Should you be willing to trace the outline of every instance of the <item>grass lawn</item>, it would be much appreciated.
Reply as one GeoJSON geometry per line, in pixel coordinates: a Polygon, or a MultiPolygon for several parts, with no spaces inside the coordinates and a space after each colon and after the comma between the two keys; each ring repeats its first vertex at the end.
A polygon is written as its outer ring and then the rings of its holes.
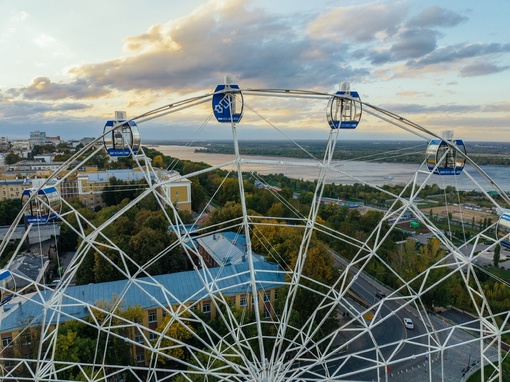
{"type": "Polygon", "coordinates": [[[503,269],[494,267],[495,266],[484,267],[489,272],[502,279],[508,282],[510,282],[510,270],[503,269]]]}

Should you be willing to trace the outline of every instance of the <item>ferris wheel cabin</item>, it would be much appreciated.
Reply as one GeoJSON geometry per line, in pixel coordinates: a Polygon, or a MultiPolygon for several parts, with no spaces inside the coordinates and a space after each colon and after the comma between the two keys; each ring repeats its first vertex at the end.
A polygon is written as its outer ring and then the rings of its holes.
{"type": "Polygon", "coordinates": [[[103,144],[110,157],[128,157],[134,154],[135,156],[138,152],[141,144],[141,136],[137,124],[133,121],[126,121],[126,113],[117,111],[115,114],[115,120],[108,120],[104,127],[103,144]]]}
{"type": "Polygon", "coordinates": [[[14,296],[12,292],[15,288],[14,278],[9,270],[3,268],[0,272],[0,306],[2,306],[11,300],[13,296],[14,296]]]}
{"type": "Polygon", "coordinates": [[[362,113],[362,108],[358,92],[350,90],[350,84],[347,82],[343,82],[340,86],[340,90],[336,92],[334,96],[328,101],[327,110],[327,118],[329,126],[333,129],[354,129],[358,126],[362,113]]]}
{"type": "Polygon", "coordinates": [[[40,189],[33,188],[24,190],[22,194],[22,204],[25,208],[24,213],[24,218],[27,224],[44,224],[56,218],[61,209],[61,199],[57,189],[54,187],[47,187],[40,189]]]}
{"type": "Polygon", "coordinates": [[[497,227],[497,238],[499,241],[501,246],[506,247],[504,248],[510,249],[510,236],[509,238],[510,230],[510,213],[506,213],[502,214],[498,222],[497,227]]]}
{"type": "Polygon", "coordinates": [[[229,76],[225,76],[225,84],[221,84],[216,87],[212,99],[212,106],[215,118],[221,123],[237,123],[241,121],[243,115],[244,103],[243,96],[238,85],[234,84],[232,80],[229,76]]]}
{"type": "Polygon", "coordinates": [[[428,169],[435,174],[442,175],[460,175],[465,166],[466,160],[464,155],[466,152],[465,146],[462,140],[453,140],[453,131],[443,132],[443,139],[434,139],[429,142],[426,152],[426,160],[428,169]]]}

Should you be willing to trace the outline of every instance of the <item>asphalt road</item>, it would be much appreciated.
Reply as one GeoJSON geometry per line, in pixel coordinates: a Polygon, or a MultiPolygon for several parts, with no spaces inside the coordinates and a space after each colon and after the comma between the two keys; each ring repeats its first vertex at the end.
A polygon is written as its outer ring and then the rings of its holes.
{"type": "MultiPolygon", "coordinates": [[[[422,313],[424,319],[419,318],[419,313],[412,305],[405,306],[406,300],[397,296],[390,296],[392,291],[387,289],[365,273],[359,273],[352,286],[353,291],[370,305],[378,301],[375,295],[375,291],[383,291],[387,297],[380,301],[380,316],[375,318],[371,332],[359,337],[348,349],[344,358],[330,363],[328,367],[331,372],[341,366],[340,375],[350,374],[348,380],[370,381],[375,380],[408,381],[434,381],[439,380],[450,381],[459,381],[465,373],[468,365],[473,366],[480,360],[479,332],[454,327],[454,325],[464,324],[474,319],[460,311],[449,310],[437,316],[429,313],[422,313]],[[360,368],[375,367],[375,363],[380,355],[386,359],[391,359],[392,366],[385,370],[381,367],[377,370],[359,372],[360,368]],[[430,359],[426,354],[430,348],[428,342],[433,345],[435,340],[449,349],[432,354],[430,359]],[[402,317],[411,317],[415,326],[413,330],[405,329],[402,321],[402,317]],[[376,343],[381,348],[378,355],[374,350],[363,353],[363,349],[374,348],[376,343]],[[349,359],[349,353],[362,352],[359,356],[349,359]],[[399,346],[399,340],[408,341],[399,346]]],[[[346,261],[333,253],[337,262],[346,266],[346,261]]],[[[491,357],[496,355],[496,349],[489,349],[486,354],[491,357]]],[[[475,329],[478,325],[472,324],[475,329]]]]}

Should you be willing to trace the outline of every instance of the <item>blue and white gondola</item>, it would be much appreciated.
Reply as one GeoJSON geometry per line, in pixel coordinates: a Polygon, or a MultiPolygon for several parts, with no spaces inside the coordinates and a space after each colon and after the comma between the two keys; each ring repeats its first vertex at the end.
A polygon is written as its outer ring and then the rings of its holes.
{"type": "Polygon", "coordinates": [[[109,156],[114,157],[130,157],[132,154],[137,155],[141,144],[141,136],[136,122],[132,121],[126,121],[126,112],[115,112],[115,119],[106,121],[103,132],[104,133],[103,140],[104,146],[109,156]],[[118,127],[112,128],[117,125],[118,127]]]}
{"type": "Polygon", "coordinates": [[[55,219],[61,210],[61,199],[58,190],[54,187],[45,187],[40,189],[30,188],[23,191],[21,199],[24,207],[24,218],[27,224],[45,224],[50,221],[55,219]]]}
{"type": "Polygon", "coordinates": [[[499,219],[497,226],[497,238],[499,241],[500,245],[508,249],[510,249],[510,236],[509,238],[510,230],[510,213],[503,213],[499,219]]]}
{"type": "Polygon", "coordinates": [[[14,278],[9,270],[3,268],[0,272],[0,307],[7,303],[14,297],[13,290],[15,290],[15,285],[14,278]]]}
{"type": "Polygon", "coordinates": [[[360,121],[362,113],[362,107],[360,101],[361,101],[358,92],[350,90],[350,83],[345,82],[340,85],[340,90],[336,92],[334,96],[329,99],[327,107],[327,120],[331,129],[355,129],[358,125],[360,121]]]}
{"type": "Polygon", "coordinates": [[[244,103],[243,96],[238,85],[232,83],[232,80],[227,76],[225,79],[225,84],[221,84],[216,87],[212,99],[212,106],[214,115],[217,121],[221,123],[237,123],[241,121],[243,115],[244,103]]]}
{"type": "Polygon", "coordinates": [[[466,160],[464,154],[466,154],[466,149],[462,140],[444,139],[434,139],[429,142],[426,152],[426,161],[428,170],[438,175],[460,175],[465,166],[466,160]]]}

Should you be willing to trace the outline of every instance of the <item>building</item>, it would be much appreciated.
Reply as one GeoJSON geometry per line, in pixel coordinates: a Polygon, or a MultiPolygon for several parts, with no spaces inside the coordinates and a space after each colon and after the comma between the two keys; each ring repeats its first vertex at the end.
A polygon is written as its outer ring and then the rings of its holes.
{"type": "Polygon", "coordinates": [[[36,162],[41,163],[41,162],[46,163],[52,162],[55,157],[55,155],[53,152],[52,154],[48,154],[36,155],[33,156],[33,160],[36,162]]]}
{"type": "Polygon", "coordinates": [[[27,189],[32,187],[32,183],[26,179],[5,179],[0,181],[0,200],[21,199],[22,194],[23,190],[27,189]]]}
{"type": "MultiPolygon", "coordinates": [[[[83,144],[81,145],[85,146],[94,141],[97,138],[91,137],[83,137],[79,142],[79,144],[83,144]]],[[[102,144],[102,141],[99,141],[98,144],[102,144]]],[[[73,147],[75,147],[74,145],[73,147]]]]}
{"type": "MultiPolygon", "coordinates": [[[[108,170],[101,171],[91,170],[77,174],[77,194],[78,198],[83,204],[92,209],[105,206],[101,196],[104,189],[109,186],[112,178],[126,182],[142,182],[148,174],[144,169],[134,169],[108,170]]],[[[152,181],[160,183],[159,192],[180,209],[186,211],[191,212],[191,181],[185,178],[180,177],[179,173],[175,171],[156,170],[149,173],[152,181]]]]}
{"type": "Polygon", "coordinates": [[[28,158],[29,154],[31,151],[30,141],[28,140],[15,140],[11,142],[11,147],[13,151],[14,152],[19,155],[23,158],[28,158]]]}
{"type": "Polygon", "coordinates": [[[18,289],[27,287],[31,284],[30,279],[40,284],[45,284],[45,276],[50,262],[45,254],[41,254],[29,252],[15,259],[9,268],[14,276],[16,282],[16,286],[18,289]]]}
{"type": "MultiPolygon", "coordinates": [[[[0,200],[19,199],[22,197],[23,190],[31,188],[38,188],[48,179],[42,178],[25,178],[21,179],[0,179],[0,200]]],[[[48,183],[48,186],[52,185],[56,187],[59,192],[61,193],[60,184],[56,184],[56,180],[53,180],[48,183]]]]}
{"type": "MultiPolygon", "coordinates": [[[[133,355],[139,365],[147,365],[143,348],[136,344],[154,340],[158,337],[157,327],[162,323],[165,316],[177,312],[190,311],[200,311],[207,317],[212,318],[216,317],[216,306],[210,295],[211,288],[226,298],[229,304],[239,309],[254,310],[249,264],[244,262],[239,264],[213,268],[201,271],[189,271],[136,279],[67,287],[58,308],[60,322],[86,318],[90,313],[91,308],[107,301],[113,302],[121,294],[124,307],[141,307],[143,314],[143,321],[131,325],[129,329],[133,355]]],[[[54,325],[54,314],[41,315],[44,304],[52,298],[54,292],[49,288],[39,292],[15,297],[0,308],[0,334],[2,341],[2,354],[6,354],[5,350],[11,346],[14,338],[21,338],[20,331],[24,328],[21,323],[29,321],[34,328],[43,324],[54,325]]],[[[256,262],[254,266],[256,272],[259,310],[267,319],[277,313],[274,308],[278,295],[278,291],[285,281],[285,272],[276,264],[265,262],[256,262]]]]}
{"type": "Polygon", "coordinates": [[[42,146],[46,144],[46,133],[37,130],[33,132],[30,132],[30,140],[29,138],[30,144],[30,148],[32,148],[35,146],[42,146]]]}
{"type": "Polygon", "coordinates": [[[9,141],[7,137],[0,137],[0,149],[4,149],[4,150],[8,149],[10,145],[9,141]]]}
{"type": "Polygon", "coordinates": [[[39,156],[40,160],[32,161],[24,160],[9,166],[9,171],[17,174],[27,172],[35,172],[37,176],[42,177],[48,177],[60,168],[64,162],[53,162],[46,159],[51,159],[51,156],[39,156]]]}
{"type": "MultiPolygon", "coordinates": [[[[224,265],[231,265],[240,264],[246,261],[246,237],[243,235],[239,235],[233,232],[225,232],[223,233],[218,233],[196,239],[198,250],[204,261],[207,267],[218,267],[224,265]]],[[[266,261],[263,255],[253,254],[253,261],[255,262],[266,261]]]]}
{"type": "Polygon", "coordinates": [[[48,143],[52,144],[56,146],[62,142],[60,136],[57,136],[53,137],[47,136],[46,139],[46,143],[48,143]]]}

